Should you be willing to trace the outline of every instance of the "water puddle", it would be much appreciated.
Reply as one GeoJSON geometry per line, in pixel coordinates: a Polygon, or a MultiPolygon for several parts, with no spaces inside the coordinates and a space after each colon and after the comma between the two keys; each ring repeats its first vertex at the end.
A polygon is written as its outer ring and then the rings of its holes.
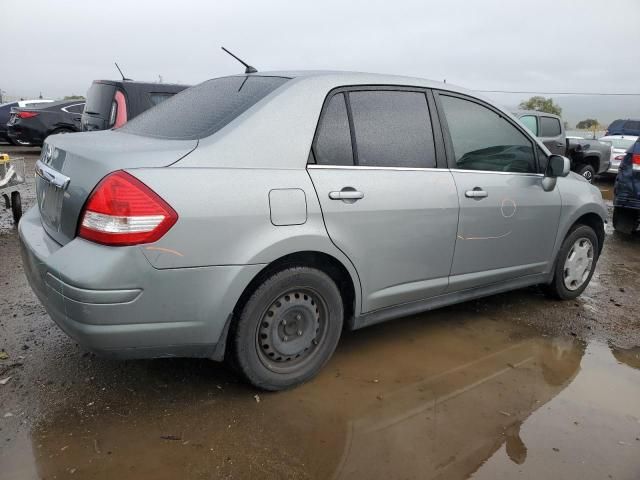
{"type": "Polygon", "coordinates": [[[335,357],[316,380],[295,390],[273,394],[259,393],[239,383],[222,368],[195,360],[173,360],[136,363],[140,371],[134,378],[110,376],[97,394],[91,391],[80,401],[53,409],[0,455],[4,479],[52,478],[133,479],[217,478],[324,478],[348,479],[431,478],[582,478],[640,478],[640,349],[623,350],[600,343],[586,344],[574,338],[543,337],[534,330],[470,312],[469,321],[452,321],[449,310],[397,321],[346,335],[335,357]]]}

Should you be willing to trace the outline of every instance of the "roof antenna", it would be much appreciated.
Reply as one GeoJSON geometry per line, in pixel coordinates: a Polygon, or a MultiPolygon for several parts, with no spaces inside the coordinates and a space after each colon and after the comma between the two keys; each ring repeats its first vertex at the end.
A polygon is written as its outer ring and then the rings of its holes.
{"type": "Polygon", "coordinates": [[[118,65],[117,62],[114,62],[116,67],[121,75],[123,81],[132,81],[132,79],[128,78],[125,77],[122,71],[118,65]]]}
{"type": "Polygon", "coordinates": [[[258,71],[257,69],[252,66],[248,64],[232,53],[224,47],[220,48],[238,61],[243,65],[246,67],[245,70],[245,74],[257,73],[258,71]]]}

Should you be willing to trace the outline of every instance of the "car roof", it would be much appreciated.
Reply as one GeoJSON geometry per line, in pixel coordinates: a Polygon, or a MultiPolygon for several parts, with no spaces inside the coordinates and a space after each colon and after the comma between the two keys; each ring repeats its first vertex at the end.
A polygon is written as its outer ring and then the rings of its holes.
{"type": "Polygon", "coordinates": [[[321,78],[329,83],[334,82],[336,87],[343,86],[368,85],[412,86],[424,88],[432,88],[473,95],[479,97],[476,93],[462,87],[447,83],[435,81],[417,77],[362,72],[346,71],[322,70],[286,70],[284,71],[275,71],[259,72],[252,74],[240,74],[236,76],[271,76],[302,80],[309,79],[316,79],[321,78]]]}
{"type": "Polygon", "coordinates": [[[147,87],[156,86],[161,88],[164,87],[189,87],[190,85],[183,84],[169,83],[147,82],[143,81],[125,80],[106,80],[102,79],[100,80],[94,80],[93,83],[97,83],[106,84],[117,86],[129,85],[134,86],[143,86],[147,87]]]}
{"type": "Polygon", "coordinates": [[[550,113],[540,111],[530,110],[524,110],[518,109],[513,111],[514,115],[515,115],[519,117],[525,115],[539,115],[552,117],[561,120],[561,117],[557,115],[550,113]]]}

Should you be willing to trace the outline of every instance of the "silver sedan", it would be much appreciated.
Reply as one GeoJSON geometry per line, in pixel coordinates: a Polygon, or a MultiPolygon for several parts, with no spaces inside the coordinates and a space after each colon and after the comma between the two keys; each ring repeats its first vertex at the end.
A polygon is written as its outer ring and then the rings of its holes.
{"type": "Polygon", "coordinates": [[[341,72],[278,72],[247,74],[210,80],[180,93],[115,130],[50,136],[37,163],[37,205],[26,213],[19,226],[25,270],[32,287],[55,322],[70,336],[97,353],[129,358],[191,356],[230,360],[250,383],[263,389],[281,390],[311,379],[332,356],[343,328],[356,329],[387,320],[539,283],[560,300],[579,296],[591,279],[603,244],[606,213],[599,190],[569,171],[569,160],[551,153],[506,111],[464,89],[416,78],[341,72]]]}

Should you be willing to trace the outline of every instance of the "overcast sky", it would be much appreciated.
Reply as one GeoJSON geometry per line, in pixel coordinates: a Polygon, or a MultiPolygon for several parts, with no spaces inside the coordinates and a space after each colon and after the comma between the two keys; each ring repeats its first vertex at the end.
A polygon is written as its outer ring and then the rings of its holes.
{"type": "MultiPolygon", "coordinates": [[[[298,69],[337,69],[401,74],[443,80],[473,89],[612,92],[640,93],[640,66],[638,50],[640,46],[640,0],[578,1],[561,0],[511,1],[507,0],[387,1],[228,1],[52,0],[0,0],[3,46],[0,55],[0,87],[8,96],[31,97],[39,95],[56,98],[72,94],[85,94],[93,79],[119,77],[112,63],[117,60],[127,76],[139,80],[174,82],[194,84],[213,77],[241,72],[241,67],[219,49],[222,44],[261,70],[298,69]]],[[[606,117],[640,115],[640,97],[590,98],[566,100],[565,115],[574,123],[584,107],[606,117]]],[[[501,104],[514,105],[527,95],[493,95],[501,104]]],[[[556,97],[561,105],[566,98],[556,97]]]]}

